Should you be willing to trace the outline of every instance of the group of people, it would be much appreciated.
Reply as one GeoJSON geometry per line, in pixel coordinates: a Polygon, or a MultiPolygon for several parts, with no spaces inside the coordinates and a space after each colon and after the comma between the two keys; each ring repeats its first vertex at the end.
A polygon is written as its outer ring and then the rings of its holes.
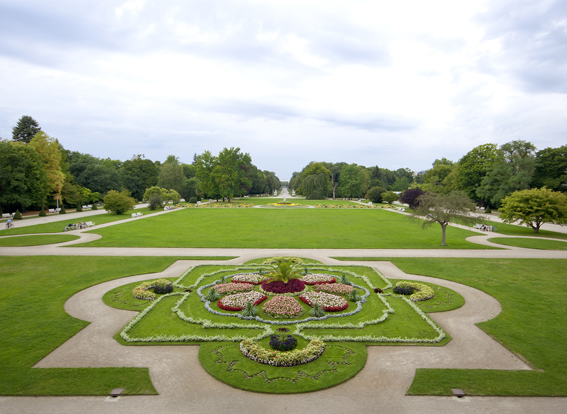
{"type": "Polygon", "coordinates": [[[84,222],[79,222],[75,224],[70,223],[66,226],[65,227],[65,231],[73,230],[78,229],[86,229],[87,227],[86,223],[84,222]]]}

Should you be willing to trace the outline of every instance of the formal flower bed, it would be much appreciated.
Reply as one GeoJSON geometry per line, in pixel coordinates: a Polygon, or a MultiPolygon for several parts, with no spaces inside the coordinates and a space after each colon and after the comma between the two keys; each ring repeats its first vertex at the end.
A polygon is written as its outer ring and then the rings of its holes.
{"type": "Polygon", "coordinates": [[[405,281],[401,281],[396,284],[396,287],[405,288],[412,288],[417,291],[410,296],[410,300],[414,302],[422,301],[430,299],[434,297],[434,290],[428,286],[422,283],[405,281]]]}
{"type": "Polygon", "coordinates": [[[294,264],[299,265],[304,264],[303,260],[297,257],[284,257],[281,256],[277,257],[271,257],[264,260],[263,264],[268,264],[266,265],[274,264],[279,261],[282,260],[290,259],[294,264]]]}
{"type": "Polygon", "coordinates": [[[218,293],[223,294],[231,294],[235,293],[248,292],[253,290],[254,286],[249,283],[226,283],[222,284],[218,284],[213,287],[218,293]]]}
{"type": "Polygon", "coordinates": [[[291,279],[286,283],[279,281],[273,281],[271,282],[267,280],[261,283],[261,287],[263,291],[268,292],[274,294],[281,294],[302,292],[306,288],[305,284],[302,280],[298,279],[291,279]]]}
{"type": "Polygon", "coordinates": [[[310,273],[302,277],[302,279],[307,285],[326,284],[335,283],[336,281],[335,277],[331,275],[322,274],[314,273],[310,273]]]}
{"type": "Polygon", "coordinates": [[[311,306],[312,306],[316,303],[326,311],[328,312],[341,311],[348,308],[348,302],[344,298],[331,294],[322,292],[318,292],[310,291],[299,296],[299,299],[311,306]]]}
{"type": "Polygon", "coordinates": [[[260,284],[267,279],[266,277],[257,273],[248,273],[250,274],[245,274],[237,275],[233,276],[231,280],[234,283],[247,283],[255,285],[259,285],[260,284]]]}
{"type": "Polygon", "coordinates": [[[313,288],[314,291],[323,292],[334,294],[347,295],[351,293],[354,289],[354,286],[347,285],[340,283],[334,283],[330,284],[316,284],[313,288]]]}
{"type": "Polygon", "coordinates": [[[243,293],[239,293],[227,296],[219,300],[217,304],[220,308],[224,310],[235,311],[239,311],[245,308],[248,302],[252,302],[254,306],[259,304],[264,301],[268,297],[259,292],[252,291],[252,292],[243,293]]]}
{"type": "Polygon", "coordinates": [[[147,300],[154,300],[157,294],[150,290],[156,287],[162,287],[159,293],[168,291],[170,292],[174,289],[170,286],[172,282],[166,279],[156,279],[158,280],[144,282],[134,288],[133,293],[133,297],[138,299],[147,300]],[[171,288],[166,290],[166,286],[167,287],[171,288]]]}
{"type": "Polygon", "coordinates": [[[297,339],[291,335],[288,335],[282,338],[282,335],[272,335],[270,338],[270,347],[275,350],[286,352],[293,350],[297,347],[297,339]]]}
{"type": "Polygon", "coordinates": [[[240,343],[240,349],[244,356],[254,361],[275,366],[294,366],[304,364],[318,359],[325,350],[325,346],[324,342],[318,339],[312,339],[305,349],[298,350],[294,350],[286,352],[266,349],[250,339],[246,339],[240,343]]]}
{"type": "Polygon", "coordinates": [[[288,296],[283,296],[279,295],[274,297],[263,305],[263,310],[268,314],[273,317],[278,318],[294,318],[298,317],[303,314],[304,311],[302,306],[300,304],[295,298],[288,296]]]}

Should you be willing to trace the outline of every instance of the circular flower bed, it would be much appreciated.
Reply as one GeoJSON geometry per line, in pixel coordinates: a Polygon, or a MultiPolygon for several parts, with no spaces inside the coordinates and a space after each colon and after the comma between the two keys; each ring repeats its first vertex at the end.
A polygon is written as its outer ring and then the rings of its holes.
{"type": "Polygon", "coordinates": [[[347,295],[353,291],[354,287],[349,285],[347,285],[340,283],[334,283],[332,284],[318,284],[313,287],[313,290],[316,291],[330,293],[334,294],[347,295]]]}
{"type": "Polygon", "coordinates": [[[255,285],[258,285],[267,279],[265,276],[255,273],[251,273],[249,274],[242,274],[233,276],[231,280],[234,283],[247,283],[255,285]]]}
{"type": "Polygon", "coordinates": [[[291,335],[287,335],[284,339],[279,335],[272,335],[270,338],[270,344],[271,348],[279,351],[286,352],[293,350],[297,347],[297,339],[291,335]]]}
{"type": "Polygon", "coordinates": [[[344,298],[331,294],[322,292],[318,292],[310,291],[299,296],[299,299],[311,306],[312,306],[316,303],[326,311],[328,312],[341,311],[348,308],[348,302],[344,298]]]}
{"type": "Polygon", "coordinates": [[[254,306],[259,304],[264,301],[268,297],[259,292],[251,291],[253,292],[239,293],[227,296],[219,300],[217,304],[221,309],[231,311],[240,311],[246,307],[247,303],[251,302],[254,306]]]}
{"type": "Polygon", "coordinates": [[[304,312],[303,308],[297,300],[292,297],[279,295],[274,297],[263,305],[263,310],[268,314],[273,317],[278,318],[295,318],[300,316],[304,312]]]}
{"type": "Polygon", "coordinates": [[[331,276],[332,275],[320,274],[315,274],[312,273],[305,275],[302,279],[306,284],[310,285],[335,283],[336,281],[335,277],[331,276]]]}
{"type": "Polygon", "coordinates": [[[226,283],[224,284],[218,284],[212,287],[219,293],[222,294],[228,294],[246,292],[252,291],[255,287],[249,283],[226,283]]]}
{"type": "Polygon", "coordinates": [[[275,366],[295,366],[311,362],[319,358],[325,349],[325,343],[318,339],[312,339],[305,349],[283,352],[264,348],[249,338],[240,343],[240,349],[244,356],[254,361],[275,366]]]}
{"type": "Polygon", "coordinates": [[[149,300],[154,300],[156,297],[156,293],[170,293],[173,289],[171,285],[171,281],[164,279],[156,279],[158,280],[144,282],[134,288],[133,293],[133,297],[138,299],[149,300]],[[159,291],[155,292],[150,291],[152,288],[159,291]]]}
{"type": "Polygon", "coordinates": [[[304,291],[306,288],[305,284],[302,280],[298,279],[291,279],[286,283],[279,281],[274,281],[270,282],[266,280],[261,285],[262,290],[269,293],[276,294],[296,293],[304,291]]]}

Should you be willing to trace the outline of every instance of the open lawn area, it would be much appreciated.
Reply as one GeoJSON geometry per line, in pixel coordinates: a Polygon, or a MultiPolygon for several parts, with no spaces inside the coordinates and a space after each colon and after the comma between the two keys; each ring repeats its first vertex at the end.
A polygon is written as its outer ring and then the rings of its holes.
{"type": "Polygon", "coordinates": [[[101,282],[132,275],[162,271],[180,258],[169,257],[0,257],[0,282],[4,287],[0,292],[0,323],[6,331],[0,338],[0,364],[2,371],[0,378],[0,395],[107,395],[112,388],[121,387],[128,394],[152,394],[156,392],[151,382],[147,368],[71,368],[37,369],[31,367],[83,328],[89,323],[73,318],[64,311],[64,303],[71,296],[81,290],[101,282]]]}
{"type": "Polygon", "coordinates": [[[457,369],[419,369],[408,393],[420,395],[452,395],[451,388],[465,389],[468,395],[516,395],[567,396],[567,354],[565,346],[567,342],[567,332],[564,328],[567,322],[567,284],[567,261],[558,259],[477,259],[395,258],[390,260],[405,272],[447,279],[477,288],[493,296],[501,303],[503,310],[496,318],[479,324],[479,327],[530,364],[534,371],[471,370],[457,369]]]}
{"type": "Polygon", "coordinates": [[[194,247],[221,248],[311,248],[420,249],[482,249],[491,248],[467,242],[465,238],[478,233],[451,227],[447,228],[447,246],[441,246],[441,226],[434,226],[425,230],[402,215],[380,209],[373,210],[369,209],[300,209],[296,210],[270,209],[231,209],[187,208],[145,220],[138,220],[98,230],[90,231],[104,236],[100,240],[79,245],[83,247],[194,247]]]}

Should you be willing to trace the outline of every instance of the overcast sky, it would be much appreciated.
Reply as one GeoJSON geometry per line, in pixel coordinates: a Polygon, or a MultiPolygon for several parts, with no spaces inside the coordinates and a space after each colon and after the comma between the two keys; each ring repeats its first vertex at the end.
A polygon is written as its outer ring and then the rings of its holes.
{"type": "Polygon", "coordinates": [[[539,149],[567,145],[567,0],[457,1],[453,0],[283,1],[219,1],[133,0],[129,1],[23,0],[0,0],[0,138],[11,139],[12,129],[22,115],[31,115],[48,135],[58,138],[66,149],[124,161],[137,153],[162,162],[172,153],[187,163],[207,149],[216,154],[224,147],[240,147],[260,169],[273,171],[284,180],[311,161],[344,162],[395,169],[407,167],[415,171],[428,169],[436,158],[458,159],[479,144],[529,140],[539,149]]]}

